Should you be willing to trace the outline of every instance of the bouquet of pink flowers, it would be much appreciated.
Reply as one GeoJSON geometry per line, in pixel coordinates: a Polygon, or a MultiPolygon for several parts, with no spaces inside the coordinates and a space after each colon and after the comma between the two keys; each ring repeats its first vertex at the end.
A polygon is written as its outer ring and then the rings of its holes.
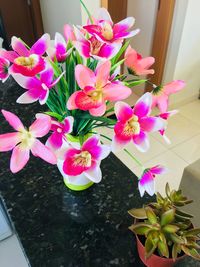
{"type": "MultiPolygon", "coordinates": [[[[47,104],[49,111],[36,114],[36,119],[29,128],[25,128],[19,118],[11,112],[2,110],[3,115],[15,132],[0,134],[0,152],[12,151],[10,163],[10,168],[13,173],[20,171],[27,163],[31,154],[52,164],[56,164],[64,177],[66,185],[75,190],[81,190],[101,181],[102,176],[100,166],[101,160],[107,157],[110,151],[116,152],[123,148],[132,158],[138,162],[125,147],[129,143],[142,152],[146,152],[149,148],[148,133],[157,131],[167,140],[165,133],[168,118],[177,111],[167,111],[169,95],[178,91],[184,87],[184,82],[177,80],[164,86],[152,84],[152,93],[146,93],[137,101],[133,108],[123,101],[131,95],[131,89],[135,86],[149,81],[140,76],[155,73],[150,67],[155,62],[153,57],[142,58],[129,44],[127,39],[137,34],[139,30],[131,30],[135,18],[129,17],[115,24],[106,9],[101,8],[97,17],[92,17],[86,7],[89,17],[87,25],[70,27],[70,25],[64,25],[64,37],[59,33],[55,33],[55,40],[50,40],[50,36],[46,33],[30,48],[20,38],[12,37],[11,45],[12,50],[8,51],[0,49],[0,78],[4,83],[10,74],[18,84],[26,90],[17,100],[19,104],[30,104],[38,100],[41,105],[47,104]],[[110,146],[103,144],[103,139],[108,137],[98,133],[98,127],[107,127],[115,129],[110,146]],[[162,113],[155,116],[150,115],[152,109],[156,105],[162,113]],[[123,64],[127,67],[129,75],[120,71],[123,64]],[[115,111],[116,119],[112,119],[107,116],[111,111],[115,111]],[[45,145],[38,138],[45,136],[49,134],[45,145]],[[109,105],[114,102],[114,107],[109,105]]],[[[139,178],[139,189],[142,197],[146,190],[151,196],[155,193],[154,182],[155,175],[161,174],[167,170],[163,167],[158,165],[151,168],[141,170],[143,174],[139,178]]]]}

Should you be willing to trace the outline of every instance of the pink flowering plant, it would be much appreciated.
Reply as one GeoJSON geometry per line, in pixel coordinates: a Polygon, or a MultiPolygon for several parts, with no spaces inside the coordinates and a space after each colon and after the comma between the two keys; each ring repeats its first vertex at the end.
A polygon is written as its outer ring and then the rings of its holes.
{"type": "Polygon", "coordinates": [[[16,101],[20,104],[29,104],[38,101],[40,105],[47,105],[45,114],[37,113],[35,122],[27,129],[16,115],[8,111],[2,110],[3,115],[15,132],[0,134],[0,152],[12,151],[10,168],[13,173],[20,171],[27,163],[31,152],[34,156],[39,157],[51,164],[57,164],[63,176],[67,178],[67,183],[81,185],[80,181],[84,176],[85,182],[97,183],[101,181],[102,175],[100,167],[101,161],[108,156],[111,151],[116,153],[123,148],[142,168],[142,174],[138,181],[140,193],[142,197],[145,191],[152,196],[155,192],[154,177],[165,172],[166,168],[159,165],[145,169],[139,161],[127,149],[126,145],[135,146],[142,154],[150,149],[149,134],[156,131],[169,142],[165,134],[168,118],[177,111],[168,111],[169,95],[177,92],[184,87],[184,81],[174,81],[166,85],[152,85],[152,92],[146,93],[131,107],[125,101],[132,93],[133,87],[145,83],[152,83],[143,75],[150,75],[154,74],[153,66],[155,59],[151,57],[143,57],[131,47],[129,38],[138,34],[139,30],[133,28],[135,18],[129,17],[115,24],[106,9],[101,8],[97,17],[92,17],[82,1],[89,17],[86,25],[81,26],[64,25],[64,36],[57,32],[53,41],[46,32],[31,48],[20,39],[16,37],[12,38],[10,51],[0,49],[0,78],[4,83],[10,74],[14,79],[25,91],[16,101]],[[97,132],[100,127],[113,128],[113,139],[97,132]],[[152,108],[157,106],[161,113],[151,115],[152,108]],[[112,119],[107,115],[115,111],[116,119],[112,119]],[[39,138],[46,136],[46,143],[42,144],[39,138]],[[110,146],[102,144],[106,139],[110,140],[110,146]],[[129,72],[122,72],[123,64],[129,72]]]}

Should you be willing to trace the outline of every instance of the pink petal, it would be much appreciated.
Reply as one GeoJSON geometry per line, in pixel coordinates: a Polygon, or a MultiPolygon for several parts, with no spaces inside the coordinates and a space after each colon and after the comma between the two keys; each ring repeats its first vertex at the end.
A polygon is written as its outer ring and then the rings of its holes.
{"type": "Polygon", "coordinates": [[[69,98],[67,102],[67,109],[69,110],[73,110],[78,108],[75,102],[75,100],[77,96],[79,93],[79,91],[78,91],[74,93],[69,97],[69,98]]]}
{"type": "Polygon", "coordinates": [[[101,116],[105,113],[106,109],[106,105],[107,104],[103,103],[99,106],[100,107],[94,108],[89,109],[89,111],[92,116],[101,116]]]}
{"type": "Polygon", "coordinates": [[[83,89],[87,86],[94,86],[95,82],[95,76],[93,72],[93,71],[88,68],[80,64],[75,67],[75,74],[76,80],[80,88],[83,89]]]}
{"type": "Polygon", "coordinates": [[[161,113],[163,113],[167,111],[169,102],[168,96],[165,94],[162,95],[158,97],[157,98],[157,105],[161,113]]]}
{"type": "Polygon", "coordinates": [[[47,68],[49,69],[46,69],[40,73],[40,78],[41,82],[47,85],[50,85],[53,79],[54,73],[53,69],[51,68],[47,68]]]}
{"type": "Polygon", "coordinates": [[[29,92],[30,91],[26,92],[19,97],[16,101],[16,103],[23,104],[29,104],[34,102],[38,100],[37,96],[35,99],[29,92]]]}
{"type": "Polygon", "coordinates": [[[96,72],[96,85],[97,89],[99,86],[100,88],[105,86],[108,82],[110,75],[111,62],[110,61],[106,61],[104,62],[99,64],[96,69],[95,74],[96,72]]]}
{"type": "Polygon", "coordinates": [[[39,80],[35,77],[28,77],[24,76],[21,74],[12,74],[12,76],[17,83],[22,87],[26,89],[39,89],[37,88],[41,89],[41,84],[40,80],[39,80]]]}
{"type": "Polygon", "coordinates": [[[75,149],[71,149],[67,152],[66,157],[63,166],[63,170],[65,174],[72,176],[76,176],[82,173],[90,167],[88,167],[82,165],[74,164],[75,157],[74,159],[74,157],[75,155],[81,153],[77,150],[75,149]]]}
{"type": "Polygon", "coordinates": [[[119,140],[123,141],[121,142],[125,141],[126,141],[126,142],[131,140],[133,135],[133,133],[125,131],[126,126],[126,122],[124,122],[118,121],[115,126],[114,129],[114,131],[119,140]]]}
{"type": "Polygon", "coordinates": [[[143,131],[150,132],[154,132],[164,128],[165,126],[164,120],[160,118],[156,117],[144,117],[142,118],[141,118],[139,122],[140,124],[140,126],[143,131]]]}
{"type": "Polygon", "coordinates": [[[20,131],[24,130],[24,127],[20,119],[14,114],[5,110],[2,110],[2,113],[5,118],[11,126],[11,128],[12,126],[15,130],[20,131]]]}
{"type": "Polygon", "coordinates": [[[54,132],[52,134],[48,139],[48,141],[53,148],[57,149],[61,147],[63,143],[63,138],[62,133],[54,132]]]}
{"type": "Polygon", "coordinates": [[[6,59],[11,62],[15,62],[14,61],[19,55],[14,51],[7,51],[4,49],[0,49],[0,56],[6,59]]]}
{"type": "Polygon", "coordinates": [[[29,131],[33,134],[34,134],[35,137],[42,137],[46,135],[49,131],[51,127],[51,120],[50,116],[43,114],[37,118],[29,128],[29,131]]]}
{"type": "Polygon", "coordinates": [[[155,166],[151,168],[150,167],[150,171],[154,174],[166,174],[169,170],[165,167],[160,165],[156,165],[158,166],[155,166]]]}
{"type": "Polygon", "coordinates": [[[40,105],[44,105],[46,102],[48,98],[49,94],[48,86],[46,90],[42,90],[41,95],[39,97],[39,101],[40,105]]]}
{"type": "Polygon", "coordinates": [[[135,135],[133,136],[133,140],[134,144],[138,150],[142,152],[146,152],[149,148],[150,147],[149,140],[146,133],[141,131],[139,135],[135,135]]]}
{"type": "Polygon", "coordinates": [[[55,45],[60,44],[62,44],[66,49],[66,43],[64,38],[60,33],[56,32],[55,35],[55,45]]]}
{"type": "Polygon", "coordinates": [[[19,134],[16,132],[12,132],[14,133],[1,134],[0,137],[0,152],[8,151],[11,150],[21,141],[20,138],[19,134]]]}
{"type": "Polygon", "coordinates": [[[66,41],[71,40],[72,41],[76,40],[76,38],[71,26],[67,24],[65,24],[64,27],[64,35],[66,39],[66,41]]]}
{"type": "Polygon", "coordinates": [[[114,135],[113,139],[112,140],[111,149],[113,153],[119,152],[121,150],[128,144],[130,140],[124,140],[119,138],[118,136],[114,135]]]}
{"type": "Polygon", "coordinates": [[[154,178],[150,170],[146,169],[145,169],[140,179],[140,184],[143,185],[147,184],[148,183],[154,179],[154,178]]]}
{"type": "Polygon", "coordinates": [[[130,38],[136,35],[140,32],[140,29],[138,29],[128,32],[119,32],[115,34],[114,38],[115,40],[118,39],[130,38]]]}
{"type": "Polygon", "coordinates": [[[77,49],[79,53],[82,57],[89,58],[90,56],[90,43],[87,41],[77,41],[73,43],[75,44],[74,45],[76,49],[77,49]]]}
{"type": "Polygon", "coordinates": [[[125,65],[130,68],[131,68],[137,59],[137,52],[133,49],[132,49],[130,45],[129,45],[127,49],[126,48],[125,57],[125,65]]]}
{"type": "Polygon", "coordinates": [[[99,137],[100,136],[96,135],[91,137],[85,141],[82,147],[82,151],[87,151],[93,156],[91,157],[95,159],[95,160],[99,160],[100,158],[101,152],[102,150],[100,144],[99,137]]]}
{"type": "MultiPolygon", "coordinates": [[[[82,110],[88,110],[95,109],[101,106],[102,104],[102,102],[100,101],[96,101],[94,100],[84,92],[80,91],[78,91],[78,93],[75,98],[75,103],[78,108],[82,110]]],[[[101,114],[104,109],[104,108],[103,106],[103,110],[100,107],[101,114]]]]}
{"type": "Polygon", "coordinates": [[[14,36],[13,36],[11,40],[11,45],[14,51],[15,51],[21,56],[29,57],[28,56],[30,55],[29,51],[26,47],[24,43],[18,38],[14,36]]]}
{"type": "Polygon", "coordinates": [[[109,83],[111,84],[107,84],[103,89],[104,98],[107,100],[112,101],[116,101],[125,99],[131,95],[131,89],[121,84],[115,83],[109,83]]]}
{"type": "Polygon", "coordinates": [[[94,168],[91,168],[85,171],[84,173],[86,177],[90,180],[95,183],[99,183],[101,181],[102,177],[102,173],[100,168],[98,164],[96,164],[94,168]]]}
{"type": "Polygon", "coordinates": [[[112,24],[113,23],[110,15],[108,11],[106,11],[108,10],[104,8],[100,8],[98,11],[97,19],[100,20],[104,20],[110,22],[112,24]]]}
{"type": "Polygon", "coordinates": [[[125,32],[134,25],[135,21],[136,20],[132,17],[128,17],[123,20],[115,24],[113,28],[113,32],[116,33],[121,32],[125,32]]]}
{"type": "Polygon", "coordinates": [[[36,54],[42,56],[46,51],[48,47],[50,42],[50,38],[49,34],[46,33],[39,39],[38,40],[31,48],[30,51],[31,54],[36,54]]]}
{"type": "Polygon", "coordinates": [[[119,51],[122,45],[121,43],[117,43],[109,44],[104,43],[101,47],[99,51],[98,56],[104,58],[111,58],[115,56],[119,51]]]}
{"type": "Polygon", "coordinates": [[[151,93],[145,93],[136,103],[134,109],[134,114],[138,116],[140,118],[145,116],[149,114],[151,110],[152,101],[152,97],[151,93]]]}
{"type": "Polygon", "coordinates": [[[39,157],[45,161],[51,164],[55,164],[57,163],[57,159],[53,152],[52,152],[50,148],[47,147],[38,140],[36,139],[31,149],[32,154],[37,157],[39,157]]]}
{"type": "Polygon", "coordinates": [[[58,76],[60,77],[58,77],[50,84],[49,88],[52,88],[58,83],[65,73],[65,71],[58,76]]]}
{"type": "Polygon", "coordinates": [[[16,173],[22,169],[27,163],[30,157],[30,150],[27,148],[25,148],[21,145],[23,144],[20,144],[14,148],[11,157],[10,164],[10,168],[11,172],[16,173]]]}
{"type": "Polygon", "coordinates": [[[64,132],[67,133],[71,133],[73,129],[74,118],[71,116],[69,116],[65,118],[63,124],[64,122],[64,132]]]}
{"type": "Polygon", "coordinates": [[[182,80],[175,80],[169,83],[164,86],[164,92],[168,95],[175,93],[181,90],[185,87],[186,83],[182,80]]]}
{"type": "Polygon", "coordinates": [[[115,107],[115,112],[116,116],[119,121],[125,122],[130,119],[133,115],[133,110],[128,104],[124,102],[118,101],[118,103],[117,101],[115,105],[114,109],[115,107]]]}
{"type": "Polygon", "coordinates": [[[144,69],[148,69],[149,67],[155,63],[155,58],[151,57],[147,57],[142,59],[139,61],[140,66],[144,69]]]}
{"type": "Polygon", "coordinates": [[[169,111],[164,113],[159,114],[159,118],[160,117],[165,120],[166,120],[172,116],[178,113],[180,111],[176,110],[171,110],[173,111],[169,111]]]}

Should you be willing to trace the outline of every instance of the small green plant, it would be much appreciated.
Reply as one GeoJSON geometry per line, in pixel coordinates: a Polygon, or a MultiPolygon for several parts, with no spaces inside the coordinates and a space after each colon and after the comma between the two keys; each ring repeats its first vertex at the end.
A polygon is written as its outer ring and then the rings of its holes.
{"type": "Polygon", "coordinates": [[[181,190],[176,191],[174,190],[171,191],[168,182],[165,189],[166,193],[166,197],[161,196],[158,192],[156,195],[156,203],[150,203],[139,209],[132,209],[128,211],[131,216],[135,218],[135,223],[128,228],[137,235],[141,235],[145,237],[145,255],[147,260],[154,252],[163,257],[169,258],[171,257],[175,260],[179,255],[184,253],[200,261],[200,255],[197,251],[200,247],[197,243],[197,240],[199,240],[200,228],[194,228],[191,219],[193,216],[180,210],[180,207],[184,206],[192,202],[192,200],[188,200],[187,197],[183,196],[181,190]]]}

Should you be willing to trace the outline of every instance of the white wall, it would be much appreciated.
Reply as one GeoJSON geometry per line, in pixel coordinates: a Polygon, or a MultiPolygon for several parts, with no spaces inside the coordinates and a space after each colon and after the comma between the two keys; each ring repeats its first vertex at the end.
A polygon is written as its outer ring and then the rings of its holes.
{"type": "MultiPolygon", "coordinates": [[[[95,17],[97,13],[97,12],[101,5],[101,1],[99,0],[84,0],[84,2],[90,13],[95,17]]],[[[83,7],[81,7],[82,20],[82,24],[86,24],[88,16],[83,7]]]]}
{"type": "Polygon", "coordinates": [[[200,18],[199,14],[200,6],[200,0],[177,0],[176,3],[171,35],[170,40],[167,56],[164,75],[163,80],[164,83],[168,82],[174,79],[181,79],[186,81],[187,85],[185,89],[179,93],[171,97],[171,102],[172,106],[181,104],[186,103],[198,97],[200,86],[200,29],[199,31],[200,23],[200,18]]]}
{"type": "Polygon", "coordinates": [[[63,33],[63,25],[67,23],[72,24],[76,24],[80,25],[82,23],[81,14],[81,9],[79,0],[40,0],[41,9],[44,28],[44,32],[50,33],[52,39],[54,37],[56,31],[63,33]]]}
{"type": "MultiPolygon", "coordinates": [[[[139,53],[144,57],[150,56],[151,55],[154,32],[157,14],[158,0],[153,0],[149,1],[145,0],[128,0],[127,15],[129,16],[133,16],[136,20],[134,27],[135,29],[138,28],[140,29],[140,33],[132,38],[131,42],[131,46],[139,53]]],[[[138,87],[134,88],[134,92],[138,95],[142,95],[144,91],[144,86],[136,86],[138,87]]]]}

